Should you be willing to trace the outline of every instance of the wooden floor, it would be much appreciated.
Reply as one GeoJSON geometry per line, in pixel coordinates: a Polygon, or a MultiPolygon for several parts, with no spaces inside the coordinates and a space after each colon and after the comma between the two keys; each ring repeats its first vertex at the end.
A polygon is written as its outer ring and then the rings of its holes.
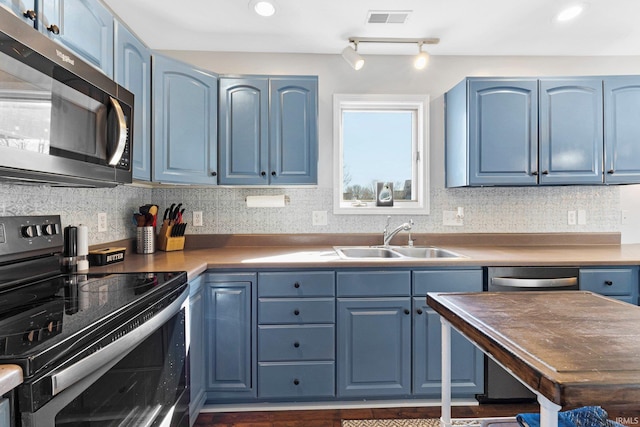
{"type": "MultiPolygon", "coordinates": [[[[440,407],[354,409],[326,410],[282,411],[216,413],[201,413],[196,421],[195,427],[341,427],[341,419],[381,419],[440,418],[440,407]]],[[[452,408],[452,418],[505,417],[527,412],[539,412],[539,405],[535,404],[515,404],[464,406],[457,406],[452,408]]],[[[631,406],[605,408],[609,414],[609,418],[631,427],[640,427],[640,403],[631,406]]]]}
{"type": "MultiPolygon", "coordinates": [[[[440,406],[434,407],[350,409],[328,410],[280,411],[217,413],[201,413],[194,425],[198,427],[318,427],[340,427],[342,419],[377,419],[436,418],[440,418],[440,406]]],[[[487,405],[452,407],[452,416],[458,418],[495,417],[510,416],[525,412],[537,412],[540,407],[536,404],[511,404],[507,405],[487,405]]]]}

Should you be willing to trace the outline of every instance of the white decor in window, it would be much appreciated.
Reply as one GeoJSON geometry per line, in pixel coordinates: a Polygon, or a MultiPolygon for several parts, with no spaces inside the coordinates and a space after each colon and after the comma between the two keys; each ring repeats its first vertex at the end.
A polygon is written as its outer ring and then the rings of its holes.
{"type": "Polygon", "coordinates": [[[334,214],[429,214],[428,133],[429,95],[404,95],[334,94],[334,214]],[[382,204],[378,191],[385,191],[382,204]],[[393,194],[390,202],[388,193],[390,188],[393,194]]]}

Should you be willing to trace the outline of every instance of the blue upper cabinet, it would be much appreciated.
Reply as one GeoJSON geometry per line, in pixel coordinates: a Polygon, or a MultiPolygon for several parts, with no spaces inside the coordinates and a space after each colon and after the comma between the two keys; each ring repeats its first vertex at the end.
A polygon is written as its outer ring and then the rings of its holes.
{"type": "Polygon", "coordinates": [[[445,94],[446,187],[505,185],[537,185],[538,149],[538,79],[484,78],[467,78],[445,94]]]}
{"type": "Polygon", "coordinates": [[[159,55],[153,55],[153,181],[170,183],[217,184],[217,76],[210,72],[199,69],[179,61],[159,55]]]}
{"type": "Polygon", "coordinates": [[[540,79],[540,184],[602,184],[603,136],[603,111],[602,78],[540,79]]]}
{"type": "Polygon", "coordinates": [[[88,63],[103,71],[108,77],[113,77],[113,44],[114,40],[113,17],[110,12],[97,0],[39,0],[38,29],[56,41],[73,51],[88,63]]]}
{"type": "Polygon", "coordinates": [[[0,0],[0,7],[4,7],[12,12],[17,16],[23,19],[28,25],[35,27],[37,20],[35,4],[36,0],[0,0]]]}
{"type": "Polygon", "coordinates": [[[219,109],[220,137],[220,183],[242,185],[313,184],[317,182],[317,77],[247,77],[224,77],[220,79],[219,109]]]}
{"type": "Polygon", "coordinates": [[[120,23],[116,21],[115,28],[115,56],[114,60],[115,72],[115,81],[133,93],[135,97],[133,136],[133,177],[138,180],[151,181],[151,55],[149,50],[132,34],[120,23]]]}
{"type": "Polygon", "coordinates": [[[536,184],[538,134],[537,129],[538,114],[537,93],[537,80],[508,80],[473,80],[469,82],[469,182],[474,185],[527,185],[536,184]]]}
{"type": "Polygon", "coordinates": [[[635,76],[604,77],[604,121],[605,155],[604,166],[606,183],[640,183],[640,122],[640,76],[635,76]]]}
{"type": "Polygon", "coordinates": [[[270,172],[272,184],[317,184],[317,162],[318,142],[317,119],[317,78],[312,78],[271,78],[270,83],[271,96],[270,127],[270,172]]]}
{"type": "Polygon", "coordinates": [[[269,136],[268,130],[269,120],[269,83],[267,78],[228,78],[222,77],[220,81],[219,96],[219,116],[220,184],[267,184],[269,179],[267,172],[268,168],[269,136]]]}

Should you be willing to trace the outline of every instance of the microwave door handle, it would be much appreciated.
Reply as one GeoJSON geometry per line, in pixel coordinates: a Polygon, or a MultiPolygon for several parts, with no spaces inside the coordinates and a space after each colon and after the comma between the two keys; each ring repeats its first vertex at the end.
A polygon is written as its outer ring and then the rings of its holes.
{"type": "Polygon", "coordinates": [[[546,279],[526,279],[507,277],[494,277],[490,279],[492,284],[504,287],[519,288],[561,288],[576,286],[579,280],[575,277],[546,279]]]}
{"type": "Polygon", "coordinates": [[[115,150],[113,154],[110,158],[108,162],[109,166],[116,166],[121,159],[126,147],[127,137],[128,129],[127,131],[126,123],[123,110],[120,104],[117,100],[110,96],[110,100],[116,114],[117,126],[118,124],[117,142],[115,150]]]}

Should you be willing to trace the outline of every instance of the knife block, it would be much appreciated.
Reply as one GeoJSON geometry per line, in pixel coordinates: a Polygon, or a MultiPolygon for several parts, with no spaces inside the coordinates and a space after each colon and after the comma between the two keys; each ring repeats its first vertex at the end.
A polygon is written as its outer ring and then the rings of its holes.
{"type": "Polygon", "coordinates": [[[185,236],[171,237],[171,232],[174,225],[169,225],[168,221],[163,223],[161,229],[158,236],[158,249],[164,251],[175,251],[184,249],[185,240],[185,236]]]}

